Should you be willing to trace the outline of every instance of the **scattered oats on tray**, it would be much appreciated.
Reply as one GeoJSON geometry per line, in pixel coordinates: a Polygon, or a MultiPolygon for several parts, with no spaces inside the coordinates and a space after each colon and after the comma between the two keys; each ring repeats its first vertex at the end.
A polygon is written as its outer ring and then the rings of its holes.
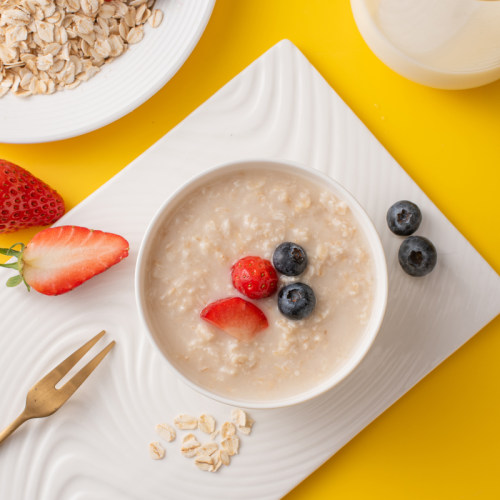
{"type": "Polygon", "coordinates": [[[191,416],[186,414],[179,414],[174,420],[174,424],[178,429],[183,430],[192,430],[197,428],[198,426],[198,422],[197,418],[191,416]]]}
{"type": "Polygon", "coordinates": [[[253,419],[246,414],[247,413],[240,409],[234,409],[231,413],[232,420],[238,427],[239,431],[246,435],[250,434],[254,423],[253,419]]]}
{"type": "Polygon", "coordinates": [[[203,432],[209,434],[214,433],[215,429],[215,424],[216,424],[215,420],[211,415],[203,414],[199,417],[198,422],[198,428],[203,432]]]}
{"type": "Polygon", "coordinates": [[[223,439],[227,438],[236,434],[236,428],[234,424],[230,422],[226,422],[222,425],[221,430],[221,435],[223,439]]]}
{"type": "Polygon", "coordinates": [[[237,436],[231,436],[226,438],[221,441],[221,445],[226,452],[227,452],[229,456],[233,456],[238,453],[240,440],[237,436]]]}
{"type": "Polygon", "coordinates": [[[213,442],[209,442],[205,444],[200,446],[196,451],[196,455],[199,456],[206,455],[210,456],[214,454],[218,449],[218,447],[217,443],[213,442]]]}
{"type": "Polygon", "coordinates": [[[185,457],[190,458],[195,457],[197,450],[201,445],[194,434],[191,433],[184,436],[181,447],[181,452],[185,457]]]}
{"type": "Polygon", "coordinates": [[[195,458],[195,465],[200,469],[206,471],[212,471],[214,468],[215,462],[213,457],[205,455],[200,455],[195,458]]]}
{"type": "Polygon", "coordinates": [[[10,91],[19,98],[35,94],[51,94],[59,90],[74,88],[99,72],[103,64],[111,62],[126,51],[129,45],[140,42],[144,36],[144,25],[147,21],[154,29],[161,24],[163,17],[162,10],[153,9],[156,0],[0,0],[0,98],[10,91]]]}
{"type": "MultiPolygon", "coordinates": [[[[174,425],[180,430],[198,430],[206,434],[210,434],[210,441],[202,444],[194,433],[188,433],[183,436],[180,451],[185,458],[194,458],[194,465],[201,470],[211,472],[217,472],[222,465],[229,466],[231,462],[231,457],[239,453],[240,439],[237,435],[237,430],[246,435],[250,434],[254,421],[246,412],[240,409],[234,409],[231,413],[232,422],[228,421],[224,422],[220,429],[216,429],[216,422],[213,416],[203,413],[198,419],[186,414],[179,414],[174,420],[174,425]],[[220,444],[214,440],[220,435],[220,444]]],[[[174,441],[177,432],[168,424],[164,423],[156,425],[155,429],[158,435],[168,442],[174,441]]],[[[162,459],[165,455],[165,451],[159,442],[150,443],[150,454],[153,459],[162,459]]]]}
{"type": "Polygon", "coordinates": [[[230,463],[230,457],[226,450],[219,450],[219,454],[222,464],[228,466],[230,463]]]}
{"type": "Polygon", "coordinates": [[[151,458],[155,460],[159,460],[164,458],[165,454],[165,450],[160,443],[156,442],[151,442],[149,445],[149,449],[151,458]]]}
{"type": "Polygon", "coordinates": [[[176,431],[169,424],[163,423],[161,424],[156,425],[155,429],[158,435],[164,439],[165,441],[169,442],[173,441],[176,437],[176,431]]]}

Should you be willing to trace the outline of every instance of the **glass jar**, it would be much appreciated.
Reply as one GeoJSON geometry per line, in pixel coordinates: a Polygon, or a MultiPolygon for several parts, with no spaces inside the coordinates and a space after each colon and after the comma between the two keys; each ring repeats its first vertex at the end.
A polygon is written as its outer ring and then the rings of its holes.
{"type": "Polygon", "coordinates": [[[461,89],[479,86],[500,79],[500,1],[462,0],[351,0],[351,5],[356,23],[364,39],[372,50],[382,61],[399,74],[416,82],[433,87],[449,89],[461,89]]]}

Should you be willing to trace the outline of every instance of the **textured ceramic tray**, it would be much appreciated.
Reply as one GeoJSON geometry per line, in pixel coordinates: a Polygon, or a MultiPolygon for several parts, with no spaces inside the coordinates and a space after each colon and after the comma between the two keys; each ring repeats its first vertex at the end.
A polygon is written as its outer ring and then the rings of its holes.
{"type": "MultiPolygon", "coordinates": [[[[0,498],[21,500],[146,499],[276,499],[289,491],[481,328],[500,311],[500,278],[412,181],[302,55],[290,42],[284,41],[271,49],[117,176],[63,218],[62,222],[115,231],[127,237],[132,245],[130,258],[69,294],[55,298],[0,287],[3,332],[0,338],[0,422],[6,425],[21,410],[27,389],[45,372],[86,339],[105,327],[118,346],[63,410],[44,420],[28,422],[0,448],[0,498]],[[175,379],[140,328],[134,301],[133,278],[135,259],[146,225],[167,195],[192,175],[223,162],[256,157],[288,159],[328,172],[350,190],[367,209],[381,235],[389,266],[390,292],[386,319],[373,347],[356,371],[332,391],[304,405],[277,410],[252,411],[256,424],[252,436],[244,437],[240,455],[216,474],[203,473],[178,453],[179,440],[167,446],[167,459],[154,463],[148,456],[147,443],[155,438],[154,424],[170,420],[181,411],[194,414],[210,411],[220,422],[228,416],[229,408],[206,399],[175,379]],[[403,197],[416,201],[423,210],[424,218],[420,232],[433,240],[439,251],[439,264],[432,274],[420,280],[406,276],[396,263],[399,240],[386,229],[385,213],[389,204],[403,197]],[[137,204],[129,205],[129,193],[133,190],[137,204]]],[[[0,282],[10,273],[2,269],[0,282]]]]}
{"type": "Polygon", "coordinates": [[[106,125],[130,112],[148,99],[172,78],[189,56],[202,34],[209,20],[215,0],[157,0],[156,7],[164,11],[164,18],[160,26],[154,29],[146,22],[144,39],[110,64],[104,66],[98,75],[71,91],[58,92],[49,96],[41,95],[19,98],[9,93],[0,100],[0,142],[15,143],[28,143],[52,141],[76,136],[106,125]]]}

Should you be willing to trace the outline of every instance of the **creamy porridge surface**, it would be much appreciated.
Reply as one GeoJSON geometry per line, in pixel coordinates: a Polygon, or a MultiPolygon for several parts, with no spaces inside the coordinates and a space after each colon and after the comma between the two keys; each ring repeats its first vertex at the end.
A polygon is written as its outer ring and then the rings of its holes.
{"type": "Polygon", "coordinates": [[[221,395],[244,399],[273,399],[291,396],[313,387],[342,366],[355,348],[370,317],[373,302],[374,280],[373,260],[367,242],[347,204],[325,188],[296,175],[253,169],[242,173],[227,174],[205,187],[198,189],[182,202],[164,223],[151,248],[149,261],[148,310],[161,347],[181,372],[198,384],[221,395]],[[277,295],[252,302],[265,313],[270,325],[248,343],[241,342],[201,319],[200,312],[206,305],[219,299],[239,295],[231,281],[231,265],[240,258],[251,255],[271,260],[274,249],[285,240],[304,246],[310,263],[304,273],[296,277],[280,276],[280,286],[298,280],[310,285],[316,294],[317,304],[313,313],[306,319],[294,321],[282,316],[277,307],[277,295]]]}

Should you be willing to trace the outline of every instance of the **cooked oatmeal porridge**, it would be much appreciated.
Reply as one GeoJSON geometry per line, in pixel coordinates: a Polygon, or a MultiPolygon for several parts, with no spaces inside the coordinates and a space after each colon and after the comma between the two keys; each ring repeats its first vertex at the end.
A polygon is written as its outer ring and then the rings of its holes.
{"type": "Polygon", "coordinates": [[[255,169],[228,174],[197,190],[182,201],[164,223],[151,246],[149,263],[148,308],[151,322],[161,348],[177,368],[194,382],[219,395],[249,400],[285,398],[311,388],[341,367],[352,354],[370,318],[374,289],[374,267],[368,244],[347,204],[323,187],[296,175],[255,169]],[[271,260],[275,247],[288,240],[303,246],[308,256],[308,266],[302,275],[294,277],[279,275],[279,287],[297,281],[308,283],[316,295],[316,307],[308,318],[293,321],[280,314],[277,305],[277,294],[252,302],[264,312],[270,325],[248,342],[238,340],[200,318],[200,313],[206,305],[222,298],[240,296],[231,281],[231,265],[244,256],[257,256],[271,260]]]}

